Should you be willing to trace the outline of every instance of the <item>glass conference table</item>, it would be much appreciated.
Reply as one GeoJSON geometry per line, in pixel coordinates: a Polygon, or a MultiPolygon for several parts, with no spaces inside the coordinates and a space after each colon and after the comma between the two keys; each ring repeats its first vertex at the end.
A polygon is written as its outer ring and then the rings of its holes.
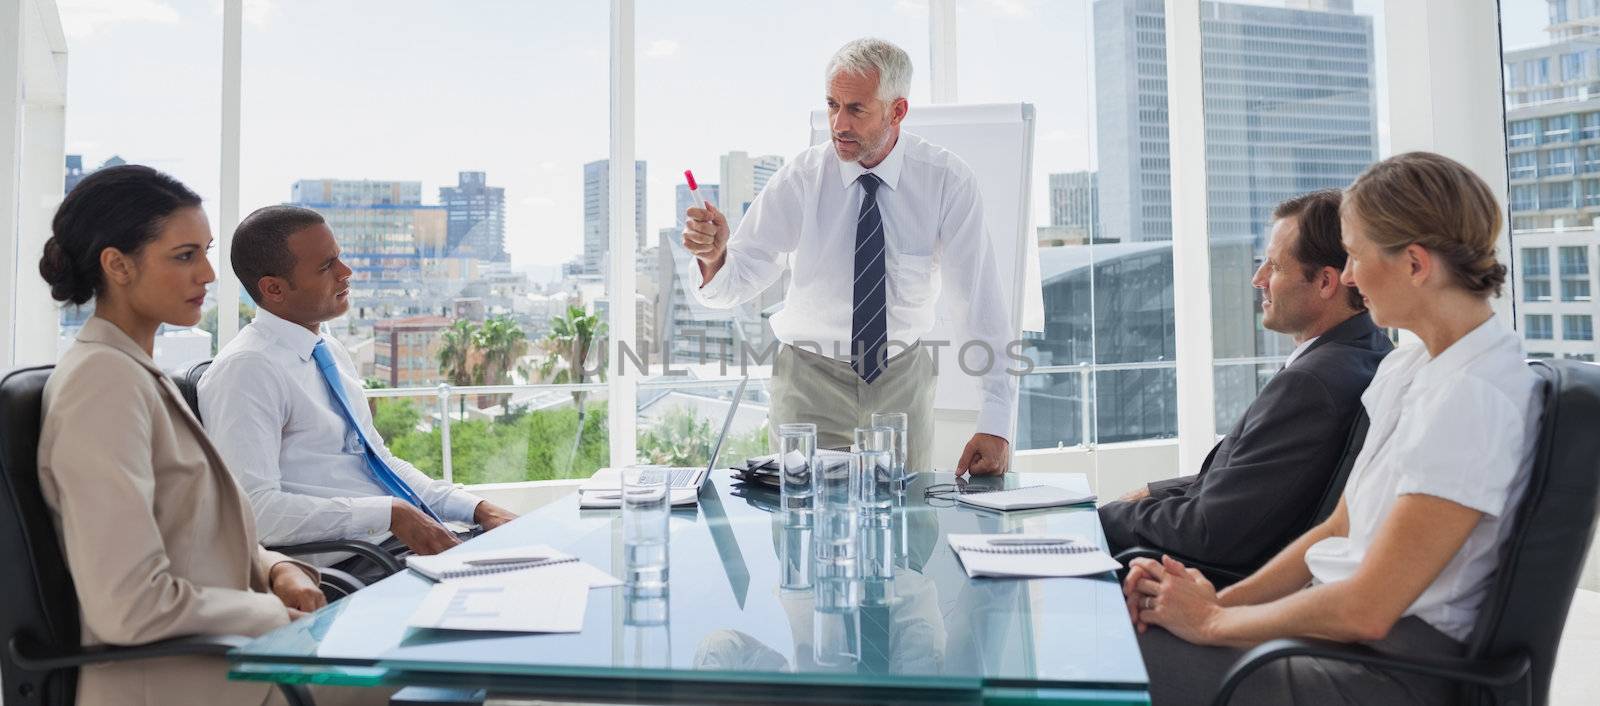
{"type": "MultiPolygon", "coordinates": [[[[851,590],[859,607],[840,610],[837,598],[818,600],[820,591],[837,591],[839,580],[815,577],[811,557],[811,513],[780,511],[777,490],[737,482],[720,468],[702,490],[698,507],[675,510],[671,519],[669,596],[637,598],[621,587],[591,590],[582,633],[544,635],[414,629],[405,625],[431,584],[404,571],[232,652],[232,679],[367,686],[423,686],[486,689],[491,697],[658,703],[1148,703],[1146,672],[1114,576],[1033,580],[968,578],[944,537],[949,533],[1062,532],[1105,541],[1092,505],[1008,513],[985,511],[924,494],[931,485],[955,481],[949,473],[918,474],[888,522],[861,529],[863,573],[851,590]]],[[[621,578],[623,567],[619,510],[580,510],[575,493],[452,550],[469,551],[549,543],[621,578]]],[[[976,486],[1055,484],[1087,491],[1082,474],[1015,474],[971,481],[976,486]]]]}

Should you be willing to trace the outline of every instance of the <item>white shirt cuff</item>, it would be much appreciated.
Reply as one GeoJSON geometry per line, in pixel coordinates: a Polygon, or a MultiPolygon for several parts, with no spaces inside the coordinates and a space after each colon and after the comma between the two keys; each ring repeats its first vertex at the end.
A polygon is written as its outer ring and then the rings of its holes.
{"type": "Polygon", "coordinates": [[[724,263],[710,280],[706,280],[701,273],[699,261],[696,259],[691,262],[695,275],[693,279],[699,282],[699,286],[693,290],[693,295],[699,300],[702,305],[715,307],[717,302],[726,296],[726,291],[730,285],[728,283],[731,278],[730,271],[734,257],[731,250],[726,252],[724,263]]]}
{"type": "Polygon", "coordinates": [[[372,496],[368,497],[351,498],[352,518],[352,526],[356,531],[366,536],[357,538],[368,540],[373,540],[387,534],[389,530],[392,510],[392,499],[388,496],[372,496]]]}
{"type": "Polygon", "coordinates": [[[977,421],[976,432],[997,436],[1010,442],[1011,428],[1013,418],[1014,408],[1007,405],[990,403],[986,405],[980,410],[977,421]]]}
{"type": "Polygon", "coordinates": [[[475,517],[475,511],[482,498],[461,490],[455,490],[445,498],[442,507],[437,509],[446,520],[462,522],[468,525],[476,524],[475,517]]]}

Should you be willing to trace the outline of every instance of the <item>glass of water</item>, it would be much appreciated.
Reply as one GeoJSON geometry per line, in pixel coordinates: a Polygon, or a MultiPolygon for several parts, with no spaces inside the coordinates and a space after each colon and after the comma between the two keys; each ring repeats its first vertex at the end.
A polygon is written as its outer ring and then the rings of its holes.
{"type": "Polygon", "coordinates": [[[781,478],[780,492],[783,510],[809,509],[812,505],[813,487],[813,471],[816,442],[816,425],[809,423],[792,423],[779,425],[779,455],[777,461],[781,478]]]}
{"type": "Polygon", "coordinates": [[[895,481],[892,472],[894,434],[892,428],[876,426],[856,429],[855,434],[857,452],[853,456],[853,472],[860,505],[864,511],[877,512],[889,510],[896,494],[895,481]]]}
{"type": "Polygon", "coordinates": [[[670,469],[663,466],[629,466],[623,473],[622,507],[625,565],[625,584],[633,595],[642,596],[666,593],[668,576],[670,501],[670,469]]]}
{"type": "Polygon", "coordinates": [[[891,475],[896,486],[896,492],[905,493],[907,483],[908,415],[903,412],[880,412],[871,414],[871,426],[876,427],[886,427],[892,430],[891,449],[893,456],[891,468],[891,475]]]}
{"type": "Polygon", "coordinates": [[[817,563],[816,570],[818,578],[824,575],[854,579],[857,571],[857,495],[853,481],[855,475],[852,471],[853,462],[830,458],[825,460],[819,456],[814,472],[816,500],[815,525],[812,543],[817,563]]]}

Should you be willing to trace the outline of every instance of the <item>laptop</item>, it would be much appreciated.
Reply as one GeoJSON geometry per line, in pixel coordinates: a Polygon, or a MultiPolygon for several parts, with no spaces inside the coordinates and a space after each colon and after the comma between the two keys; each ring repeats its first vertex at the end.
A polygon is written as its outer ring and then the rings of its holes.
{"type": "MultiPolygon", "coordinates": [[[[716,438],[711,447],[708,463],[703,467],[670,467],[666,470],[670,473],[669,486],[673,491],[697,490],[708,480],[713,470],[730,429],[749,379],[741,378],[725,417],[720,434],[716,438]]],[[[618,470],[610,468],[602,468],[579,487],[579,492],[600,491],[617,492],[621,482],[618,470]]]]}

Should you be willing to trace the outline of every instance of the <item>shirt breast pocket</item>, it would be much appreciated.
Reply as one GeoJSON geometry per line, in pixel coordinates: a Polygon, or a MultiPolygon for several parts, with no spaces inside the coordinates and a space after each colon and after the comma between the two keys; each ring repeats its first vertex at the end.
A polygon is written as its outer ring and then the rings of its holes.
{"type": "Polygon", "coordinates": [[[896,253],[888,263],[888,277],[898,304],[911,307],[920,307],[928,304],[936,291],[937,268],[931,255],[919,255],[896,253]]]}

